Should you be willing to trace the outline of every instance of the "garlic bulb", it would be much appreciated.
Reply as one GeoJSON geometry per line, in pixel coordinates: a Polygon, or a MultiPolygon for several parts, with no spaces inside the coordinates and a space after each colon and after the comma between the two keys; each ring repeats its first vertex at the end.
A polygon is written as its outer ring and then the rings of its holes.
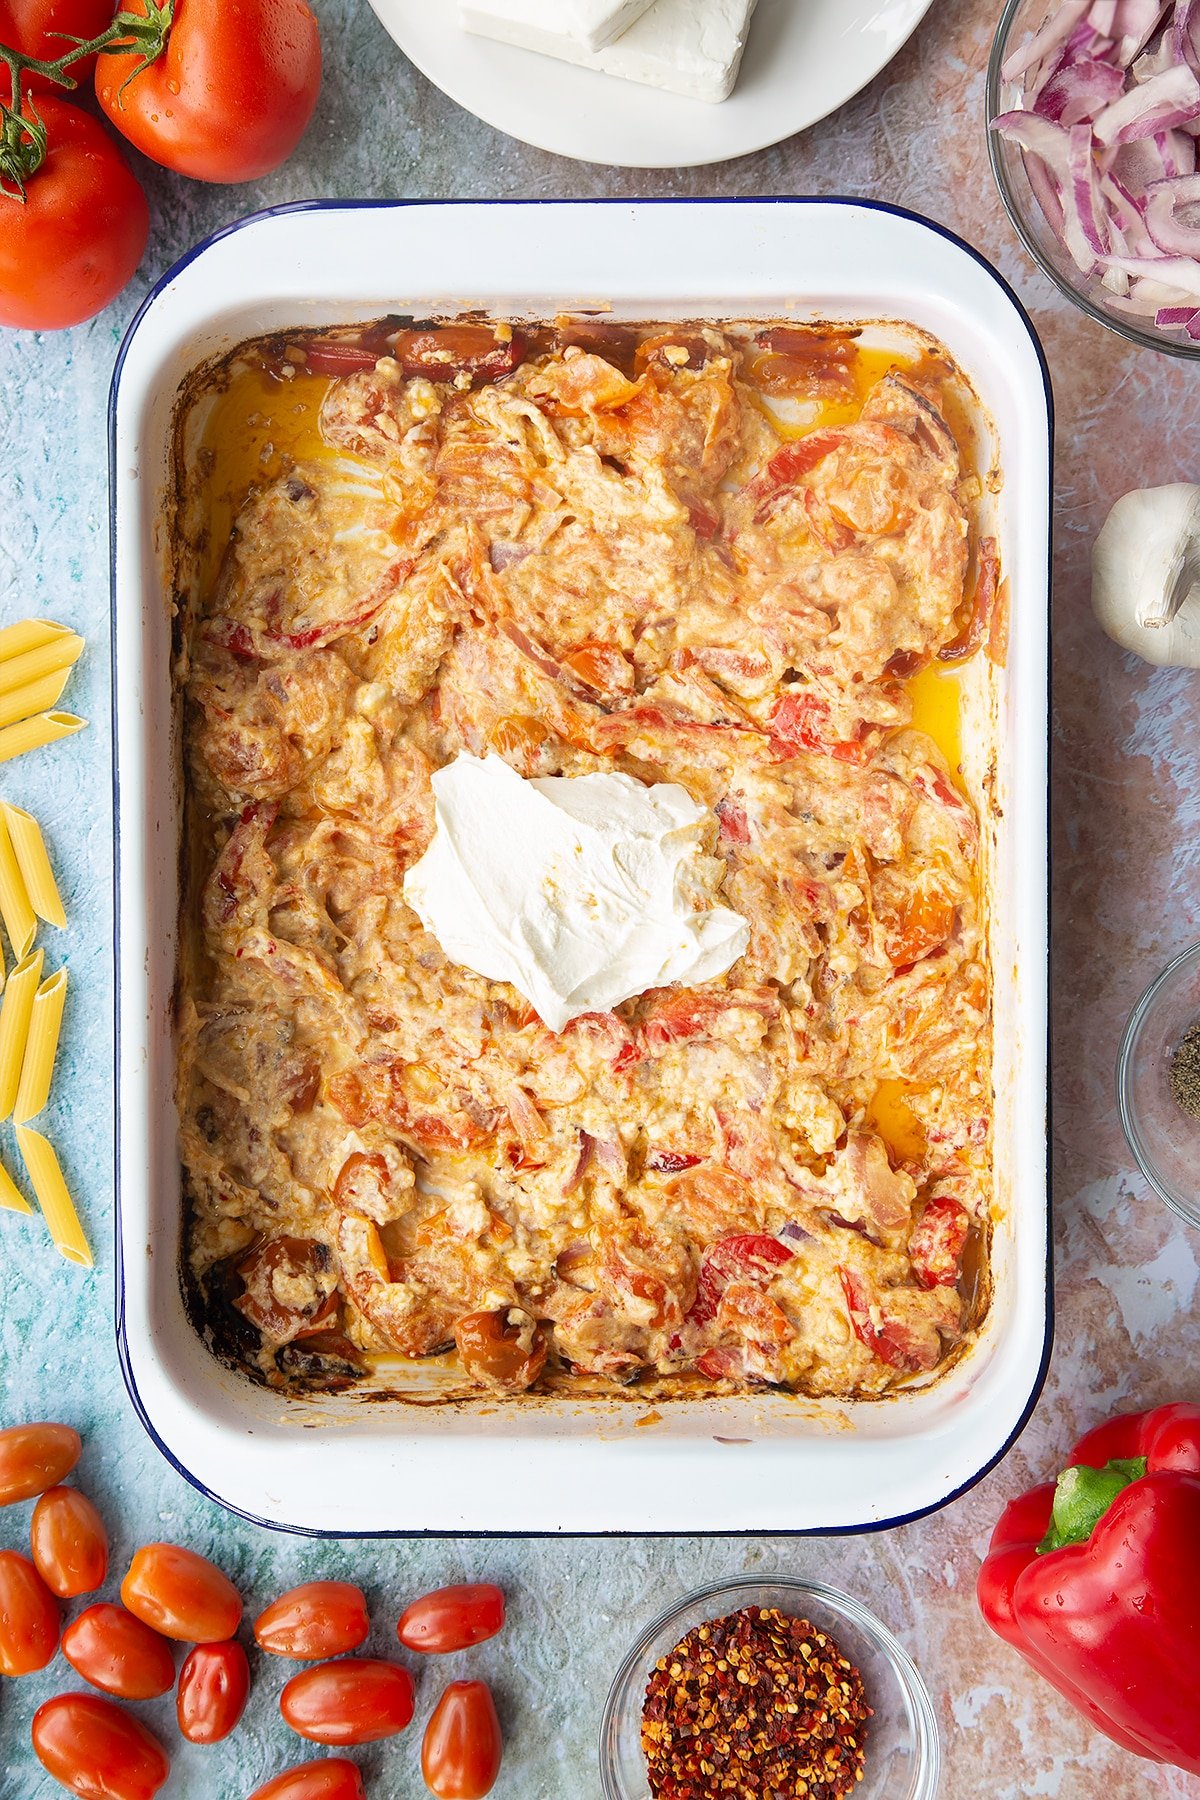
{"type": "Polygon", "coordinates": [[[1182,483],[1129,492],[1115,502],[1092,547],[1092,605],[1098,622],[1111,639],[1156,665],[1200,667],[1200,486],[1182,483]]]}

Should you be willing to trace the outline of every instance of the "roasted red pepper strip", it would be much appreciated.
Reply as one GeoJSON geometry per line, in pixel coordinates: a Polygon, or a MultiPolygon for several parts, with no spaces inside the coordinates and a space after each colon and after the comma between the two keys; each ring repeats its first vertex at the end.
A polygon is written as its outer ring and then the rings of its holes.
{"type": "Polygon", "coordinates": [[[1200,1774],[1200,1645],[1194,1590],[1200,1565],[1200,1406],[1178,1404],[1117,1418],[1080,1439],[1058,1484],[1046,1484],[1012,1501],[998,1523],[978,1579],[978,1599],[986,1622],[1111,1739],[1143,1756],[1200,1774]]]}

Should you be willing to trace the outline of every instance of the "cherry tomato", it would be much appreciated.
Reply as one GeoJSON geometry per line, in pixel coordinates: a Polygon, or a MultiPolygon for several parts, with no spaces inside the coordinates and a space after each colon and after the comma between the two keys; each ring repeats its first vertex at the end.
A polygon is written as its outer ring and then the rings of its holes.
{"type": "Polygon", "coordinates": [[[280,1700],[281,1714],[294,1731],[312,1741],[337,1747],[366,1743],[396,1734],[407,1726],[413,1714],[413,1682],[406,1668],[380,1660],[349,1658],[303,1670],[285,1685],[280,1700]]]}
{"type": "Polygon", "coordinates": [[[176,1704],[178,1723],[183,1736],[191,1742],[207,1745],[221,1741],[231,1733],[240,1719],[249,1696],[251,1679],[247,1654],[235,1639],[223,1643],[198,1645],[187,1655],[180,1673],[176,1704]]]}
{"type": "Polygon", "coordinates": [[[0,1551],[0,1674],[15,1677],[41,1670],[52,1660],[58,1647],[60,1627],[59,1611],[53,1596],[30,1561],[14,1551],[0,1551]]]}
{"type": "Polygon", "coordinates": [[[422,1773],[428,1789],[440,1800],[481,1800],[492,1790],[501,1766],[503,1746],[501,1730],[489,1686],[480,1680],[450,1683],[438,1702],[424,1733],[421,1761],[422,1773]]]}
{"type": "Polygon", "coordinates": [[[306,1661],[336,1656],[359,1647],[369,1635],[369,1621],[365,1597],[358,1587],[338,1581],[315,1581],[290,1589],[260,1614],[253,1628],[258,1647],[269,1653],[306,1661]]]}
{"type": "Polygon", "coordinates": [[[360,1771],[353,1762],[342,1758],[329,1758],[294,1766],[270,1780],[251,1795],[249,1800],[365,1800],[365,1791],[360,1771]]]}
{"type": "Polygon", "coordinates": [[[77,1489],[56,1486],[42,1495],[34,1508],[31,1525],[31,1545],[34,1564],[51,1591],[60,1598],[71,1598],[95,1591],[105,1582],[108,1564],[108,1539],[103,1522],[93,1503],[77,1489]]]}
{"type": "MultiPolygon", "coordinates": [[[[56,60],[69,49],[69,38],[91,40],[105,31],[116,12],[115,0],[0,0],[0,42],[24,54],[45,61],[56,60]]],[[[71,63],[69,74],[82,84],[89,79],[96,60],[94,56],[71,63]]],[[[24,84],[26,91],[63,92],[43,76],[26,74],[24,84]]],[[[0,85],[6,98],[11,94],[6,71],[0,71],[0,85]]]]}
{"type": "Polygon", "coordinates": [[[492,1583],[454,1585],[433,1591],[410,1605],[402,1615],[397,1628],[399,1640],[407,1649],[428,1654],[441,1654],[468,1648],[495,1636],[505,1624],[505,1602],[502,1590],[492,1583]]]}
{"type": "MultiPolygon", "coordinates": [[[[92,117],[50,96],[38,96],[36,106],[49,134],[45,160],[27,183],[25,203],[4,196],[0,205],[0,325],[25,329],[58,329],[78,324],[104,309],[128,283],[142,258],[149,232],[149,213],[144,193],[108,132],[92,117]]],[[[53,1485],[72,1467],[74,1460],[56,1468],[42,1486],[53,1485]]]]}
{"type": "Polygon", "coordinates": [[[199,1643],[221,1642],[233,1636],[242,1617],[243,1603],[238,1590],[223,1572],[197,1553],[172,1544],[151,1544],[136,1552],[121,1588],[121,1598],[128,1610],[165,1637],[199,1643]]]}
{"type": "MultiPolygon", "coordinates": [[[[234,16],[225,0],[178,0],[165,52],[151,65],[135,76],[136,56],[104,55],[96,69],[96,91],[104,112],[126,138],[152,159],[180,173],[211,182],[252,181],[274,169],[292,153],[310,121],[321,83],[321,48],[317,23],[305,0],[240,0],[234,16]]],[[[145,15],[145,0],[128,0],[127,11],[145,15]]]]}
{"type": "Polygon", "coordinates": [[[35,1752],[46,1771],[82,1800],[152,1800],[169,1777],[170,1761],[157,1739],[137,1720],[110,1701],[94,1695],[63,1694],[43,1704],[33,1716],[32,1739],[35,1752]]]}
{"type": "MultiPolygon", "coordinates": [[[[0,1506],[22,1501],[41,1494],[61,1481],[78,1462],[82,1447],[79,1434],[68,1426],[50,1423],[33,1423],[0,1430],[0,1506]]],[[[0,214],[0,244],[2,240],[3,218],[0,214]]]]}
{"type": "Polygon", "coordinates": [[[502,1392],[523,1392],[539,1377],[547,1359],[548,1343],[543,1330],[526,1318],[524,1325],[510,1322],[510,1308],[497,1311],[484,1311],[463,1315],[454,1326],[454,1340],[465,1371],[476,1380],[502,1392]]]}
{"type": "Polygon", "coordinates": [[[157,1697],[173,1687],[175,1679],[174,1659],[168,1641],[122,1607],[112,1603],[98,1603],[86,1609],[66,1627],[62,1639],[63,1654],[78,1674],[90,1684],[115,1697],[130,1700],[143,1700],[157,1697]]]}

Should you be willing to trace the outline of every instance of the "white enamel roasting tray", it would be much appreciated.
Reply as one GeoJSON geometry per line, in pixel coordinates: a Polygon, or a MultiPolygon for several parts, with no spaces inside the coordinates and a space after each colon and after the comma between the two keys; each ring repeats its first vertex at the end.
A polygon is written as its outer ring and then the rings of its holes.
{"type": "Polygon", "coordinates": [[[114,376],[111,420],[118,921],[117,1335],[131,1398],[165,1456],[202,1490],[260,1523],[315,1533],[764,1532],[865,1529],[894,1523],[939,1505],[981,1476],[1018,1434],[1041,1388],[1050,1342],[1047,1193],[1047,721],[1049,386],[1037,339],[1012,293],[978,255],[937,226],[880,205],[823,200],[671,203],[314,204],[256,216],[207,241],[165,276],[130,328],[114,376]],[[995,426],[1004,479],[994,519],[1012,592],[1011,650],[1005,671],[975,658],[966,756],[977,781],[994,759],[997,807],[988,847],[997,1048],[995,1300],[977,1341],[942,1380],[880,1403],[817,1403],[777,1394],[659,1405],[656,1423],[638,1401],[421,1404],[341,1396],[287,1401],[217,1363],[186,1317],[180,1287],[181,1201],[172,1087],[179,776],[169,677],[170,615],[164,584],[171,415],[180,381],[195,364],[253,335],[288,327],[354,323],[397,311],[425,317],[476,307],[510,318],[599,306],[631,318],[837,317],[910,321],[941,339],[973,381],[995,426]]]}

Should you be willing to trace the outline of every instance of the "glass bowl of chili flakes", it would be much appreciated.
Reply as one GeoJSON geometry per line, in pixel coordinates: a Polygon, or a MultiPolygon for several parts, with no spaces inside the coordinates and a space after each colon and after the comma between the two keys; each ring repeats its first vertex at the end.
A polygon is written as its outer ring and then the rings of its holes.
{"type": "Polygon", "coordinates": [[[780,1577],[738,1580],[695,1590],[649,1623],[625,1657],[612,1684],[600,1728],[600,1770],[604,1800],[754,1800],[757,1794],[803,1792],[802,1771],[813,1800],[853,1793],[857,1800],[935,1800],[941,1763],[937,1718],[924,1683],[909,1655],[877,1618],[854,1597],[817,1583],[780,1577]],[[786,1764],[790,1786],[779,1785],[786,1764]]]}

